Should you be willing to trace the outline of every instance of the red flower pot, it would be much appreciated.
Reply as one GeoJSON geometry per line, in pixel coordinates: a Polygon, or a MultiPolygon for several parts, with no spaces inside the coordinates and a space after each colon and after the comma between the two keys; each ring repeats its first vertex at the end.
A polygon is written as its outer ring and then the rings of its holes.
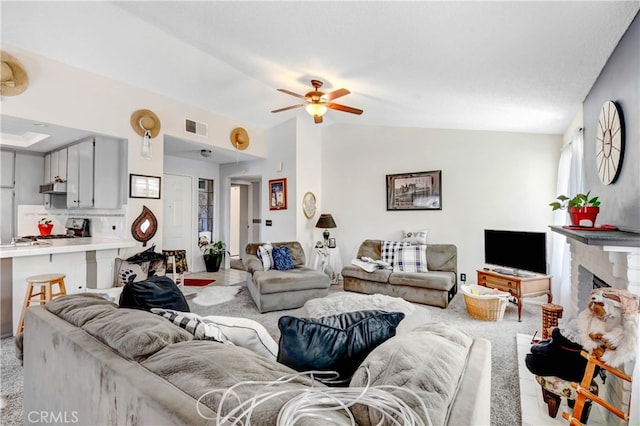
{"type": "Polygon", "coordinates": [[[51,234],[53,226],[53,224],[38,224],[38,228],[40,233],[40,235],[44,236],[49,235],[51,234]]]}
{"type": "Polygon", "coordinates": [[[573,207],[567,208],[570,216],[572,226],[595,227],[596,218],[599,212],[599,207],[592,207],[588,206],[580,208],[573,207]]]}

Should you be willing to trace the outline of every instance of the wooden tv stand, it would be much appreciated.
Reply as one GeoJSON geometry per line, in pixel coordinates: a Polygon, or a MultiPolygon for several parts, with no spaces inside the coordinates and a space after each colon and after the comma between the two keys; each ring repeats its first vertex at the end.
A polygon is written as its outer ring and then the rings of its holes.
{"type": "Polygon", "coordinates": [[[548,303],[552,303],[551,282],[551,276],[531,273],[526,276],[507,275],[496,272],[490,269],[479,269],[477,272],[477,279],[478,285],[484,286],[490,288],[495,288],[502,291],[508,292],[517,299],[518,309],[518,321],[521,321],[522,298],[527,297],[532,297],[547,294],[548,303]]]}

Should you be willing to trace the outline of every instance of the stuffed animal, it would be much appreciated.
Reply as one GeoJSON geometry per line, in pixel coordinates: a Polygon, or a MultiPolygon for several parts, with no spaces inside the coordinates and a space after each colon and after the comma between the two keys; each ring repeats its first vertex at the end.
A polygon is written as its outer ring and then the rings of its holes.
{"type": "Polygon", "coordinates": [[[626,362],[634,359],[636,355],[637,340],[638,336],[639,298],[626,290],[609,288],[599,288],[591,291],[590,300],[587,308],[578,315],[578,326],[582,347],[608,365],[617,368],[626,362]]]}

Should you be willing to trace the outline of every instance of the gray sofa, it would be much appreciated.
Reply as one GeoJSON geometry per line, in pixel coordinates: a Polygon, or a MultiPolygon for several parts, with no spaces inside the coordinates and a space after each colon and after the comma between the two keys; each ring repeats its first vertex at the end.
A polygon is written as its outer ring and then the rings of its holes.
{"type": "Polygon", "coordinates": [[[303,306],[307,300],[327,296],[331,282],[329,277],[322,272],[306,266],[306,256],[300,243],[296,241],[288,242],[273,242],[272,246],[285,246],[289,247],[295,268],[290,270],[282,271],[274,269],[263,271],[263,265],[257,254],[258,247],[265,243],[251,243],[247,245],[245,250],[246,254],[243,261],[248,272],[247,279],[247,284],[250,294],[258,309],[262,313],[273,311],[297,308],[303,306]]]}
{"type": "MultiPolygon", "coordinates": [[[[345,290],[369,294],[377,293],[397,297],[401,297],[407,301],[446,308],[457,292],[457,246],[449,244],[428,244],[427,249],[427,264],[429,272],[393,272],[392,270],[384,269],[368,272],[355,265],[347,265],[342,270],[345,290]]],[[[381,259],[382,240],[365,240],[360,246],[356,257],[360,259],[365,256],[377,260],[381,259]]]]}
{"type": "MultiPolygon", "coordinates": [[[[197,340],[183,329],[157,315],[144,311],[121,308],[93,294],[62,296],[46,305],[29,308],[26,313],[24,343],[24,417],[27,424],[37,423],[41,418],[28,413],[51,413],[58,416],[47,423],[166,425],[214,425],[220,394],[203,395],[214,388],[224,389],[246,380],[270,381],[295,372],[271,359],[264,358],[245,348],[211,341],[197,340]]],[[[467,424],[486,425],[490,424],[491,348],[489,341],[453,333],[444,348],[431,344],[427,337],[436,338],[449,333],[447,324],[433,324],[431,331],[428,324],[391,338],[373,350],[365,360],[374,380],[402,381],[401,386],[414,388],[428,408],[434,424],[459,425],[467,424]],[[451,358],[457,358],[461,366],[436,374],[428,362],[439,358],[445,367],[453,364],[451,358]],[[404,360],[398,365],[382,362],[380,356],[404,360]],[[422,379],[432,381],[435,385],[423,386],[422,379]],[[395,367],[399,374],[386,374],[395,367]],[[467,342],[460,346],[457,340],[467,342]]],[[[251,424],[271,426],[284,403],[310,386],[324,388],[322,384],[305,377],[298,377],[290,383],[293,392],[274,399],[254,410],[251,424]]],[[[358,425],[370,426],[373,414],[364,406],[354,407],[358,425]]],[[[235,388],[241,399],[254,394],[256,388],[252,386],[235,388]]],[[[336,412],[335,424],[349,424],[345,413],[336,412]]],[[[325,425],[327,420],[303,421],[300,425],[325,425]]]]}

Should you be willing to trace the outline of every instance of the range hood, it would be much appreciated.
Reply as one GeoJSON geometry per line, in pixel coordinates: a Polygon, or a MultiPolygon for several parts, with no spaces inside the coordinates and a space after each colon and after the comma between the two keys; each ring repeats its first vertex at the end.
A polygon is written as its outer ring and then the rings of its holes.
{"type": "Polygon", "coordinates": [[[40,190],[38,191],[42,194],[66,194],[67,190],[67,186],[66,182],[61,182],[63,183],[56,182],[58,183],[51,183],[43,185],[40,185],[40,190]]]}

